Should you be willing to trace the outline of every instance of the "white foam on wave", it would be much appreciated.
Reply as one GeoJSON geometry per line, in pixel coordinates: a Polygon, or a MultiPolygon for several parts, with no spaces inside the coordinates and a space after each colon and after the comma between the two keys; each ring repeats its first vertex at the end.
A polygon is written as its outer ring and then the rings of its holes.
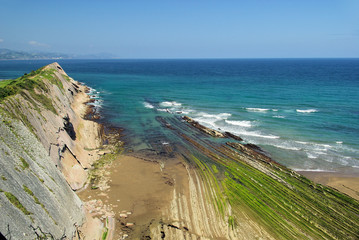
{"type": "Polygon", "coordinates": [[[241,131],[239,132],[241,135],[245,135],[255,137],[261,138],[274,139],[279,139],[280,137],[281,136],[269,135],[263,135],[262,133],[255,131],[241,131]]]}
{"type": "Polygon", "coordinates": [[[193,119],[201,124],[205,125],[205,126],[213,129],[217,129],[220,127],[215,124],[216,121],[217,123],[218,119],[208,118],[193,118],[193,119]]]}
{"type": "Polygon", "coordinates": [[[224,120],[230,117],[231,116],[233,115],[229,113],[212,114],[209,114],[204,112],[200,112],[196,114],[199,118],[209,118],[221,120],[224,120]]]}
{"type": "Polygon", "coordinates": [[[296,112],[303,113],[311,113],[318,112],[318,110],[316,109],[305,109],[307,110],[296,109],[296,112]]]}
{"type": "Polygon", "coordinates": [[[157,111],[164,112],[168,112],[168,109],[156,109],[157,111]]]}
{"type": "Polygon", "coordinates": [[[324,151],[325,152],[332,148],[333,148],[333,146],[326,144],[313,144],[314,146],[313,150],[315,151],[322,152],[324,151]]]}
{"type": "Polygon", "coordinates": [[[266,112],[270,110],[271,109],[259,108],[246,108],[247,111],[254,112],[266,112]]]}
{"type": "Polygon", "coordinates": [[[341,141],[336,141],[337,144],[343,144],[343,142],[341,141]]]}
{"type": "Polygon", "coordinates": [[[87,103],[88,105],[93,106],[97,108],[101,108],[102,106],[103,101],[99,99],[97,99],[93,102],[87,103]]]}
{"type": "Polygon", "coordinates": [[[316,155],[310,152],[308,152],[306,153],[308,158],[313,159],[319,158],[318,157],[318,155],[316,155]]]}
{"type": "Polygon", "coordinates": [[[286,117],[281,115],[280,115],[276,115],[272,117],[274,118],[278,118],[282,119],[286,117]]]}
{"type": "Polygon", "coordinates": [[[229,120],[225,120],[225,122],[229,124],[238,126],[243,127],[252,127],[252,125],[251,121],[243,121],[229,120]]]}
{"type": "Polygon", "coordinates": [[[180,107],[182,104],[175,101],[164,101],[166,102],[162,102],[161,101],[160,106],[165,107],[180,107]]]}
{"type": "Polygon", "coordinates": [[[272,144],[272,146],[276,146],[275,147],[287,150],[298,151],[302,149],[297,147],[296,147],[289,145],[291,144],[287,144],[283,143],[285,144],[272,144]]]}
{"type": "Polygon", "coordinates": [[[147,102],[143,102],[144,107],[149,109],[153,109],[155,107],[153,105],[147,102]]]}
{"type": "Polygon", "coordinates": [[[95,94],[93,95],[89,95],[90,97],[90,99],[99,99],[100,98],[99,94],[95,94]]]}

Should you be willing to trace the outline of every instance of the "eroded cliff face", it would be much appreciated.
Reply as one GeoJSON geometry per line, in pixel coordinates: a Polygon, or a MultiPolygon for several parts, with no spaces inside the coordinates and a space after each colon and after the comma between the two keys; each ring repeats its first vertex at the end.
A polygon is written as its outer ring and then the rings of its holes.
{"type": "Polygon", "coordinates": [[[3,99],[0,103],[0,205],[1,212],[0,231],[6,238],[18,239],[33,239],[39,236],[53,237],[58,239],[64,236],[70,239],[74,236],[76,228],[84,222],[84,214],[81,201],[73,191],[82,188],[87,179],[87,174],[86,170],[97,157],[96,150],[101,144],[101,129],[98,124],[82,119],[87,107],[83,103],[89,99],[85,92],[86,88],[70,78],[56,62],[22,78],[22,89],[16,93],[3,99]]]}

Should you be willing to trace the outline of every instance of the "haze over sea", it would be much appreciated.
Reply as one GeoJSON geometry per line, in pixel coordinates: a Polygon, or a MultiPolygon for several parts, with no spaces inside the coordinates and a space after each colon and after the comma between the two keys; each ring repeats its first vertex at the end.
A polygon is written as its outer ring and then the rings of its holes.
{"type": "MultiPolygon", "coordinates": [[[[146,143],[159,124],[156,120],[156,116],[177,116],[188,115],[208,127],[231,132],[242,137],[244,141],[258,145],[277,161],[296,170],[328,171],[359,170],[359,59],[204,59],[202,60],[59,60],[58,62],[71,77],[93,88],[92,96],[104,120],[125,129],[126,138],[135,150],[149,148],[146,143]]],[[[16,78],[51,62],[51,60],[42,61],[0,61],[0,79],[16,78]]]]}

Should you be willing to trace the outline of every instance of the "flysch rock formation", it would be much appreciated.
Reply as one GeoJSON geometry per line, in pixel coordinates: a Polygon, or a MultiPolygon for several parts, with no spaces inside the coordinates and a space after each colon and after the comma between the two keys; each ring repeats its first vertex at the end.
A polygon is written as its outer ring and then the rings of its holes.
{"type": "Polygon", "coordinates": [[[64,238],[69,239],[73,238],[78,227],[84,223],[85,215],[81,201],[73,191],[82,188],[87,180],[87,169],[97,157],[97,150],[101,143],[101,127],[97,123],[83,119],[86,109],[84,102],[89,99],[85,92],[86,88],[67,76],[59,64],[53,63],[37,71],[35,75],[25,76],[30,79],[34,78],[41,83],[39,88],[27,89],[26,87],[16,94],[7,97],[0,102],[0,208],[1,214],[0,231],[7,239],[32,239],[44,237],[56,239],[64,238]]]}

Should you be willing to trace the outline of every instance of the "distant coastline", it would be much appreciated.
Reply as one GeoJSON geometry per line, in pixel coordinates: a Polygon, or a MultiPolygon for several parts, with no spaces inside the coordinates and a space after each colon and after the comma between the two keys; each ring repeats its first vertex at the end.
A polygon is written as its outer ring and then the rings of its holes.
{"type": "Polygon", "coordinates": [[[0,60],[52,60],[73,59],[111,59],[115,58],[115,55],[108,53],[88,54],[84,55],[68,54],[61,53],[45,52],[31,52],[27,51],[13,50],[2,48],[0,48],[0,60]]]}

